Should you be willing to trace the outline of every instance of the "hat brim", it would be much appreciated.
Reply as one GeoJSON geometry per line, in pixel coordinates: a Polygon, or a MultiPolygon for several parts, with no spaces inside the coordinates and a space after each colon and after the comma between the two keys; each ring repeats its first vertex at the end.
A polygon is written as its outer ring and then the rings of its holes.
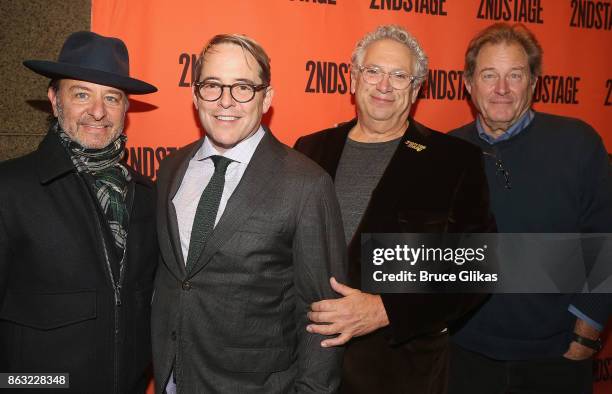
{"type": "Polygon", "coordinates": [[[93,69],[77,66],[72,64],[48,61],[40,60],[28,60],[23,62],[24,66],[37,73],[52,79],[60,79],[64,78],[80,80],[117,88],[129,94],[146,94],[156,92],[158,89],[154,86],[143,81],[121,75],[93,69]]]}

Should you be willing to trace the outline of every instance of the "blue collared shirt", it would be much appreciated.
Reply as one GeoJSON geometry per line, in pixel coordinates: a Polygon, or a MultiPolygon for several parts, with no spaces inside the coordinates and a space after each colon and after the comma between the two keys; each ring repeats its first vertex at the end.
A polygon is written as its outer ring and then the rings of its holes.
{"type": "Polygon", "coordinates": [[[480,119],[480,117],[477,118],[476,125],[479,137],[486,142],[491,145],[507,140],[517,135],[527,127],[531,123],[534,118],[534,112],[531,110],[529,110],[520,118],[498,138],[494,138],[485,132],[484,128],[480,119]]]}

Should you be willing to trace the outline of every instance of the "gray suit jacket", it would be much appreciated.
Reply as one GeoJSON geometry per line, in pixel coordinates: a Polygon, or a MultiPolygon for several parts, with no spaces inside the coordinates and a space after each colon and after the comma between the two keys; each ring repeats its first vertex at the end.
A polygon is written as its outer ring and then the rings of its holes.
{"type": "Polygon", "coordinates": [[[241,180],[196,264],[187,273],[181,252],[176,214],[172,200],[180,185],[190,160],[202,144],[200,140],[180,150],[163,161],[158,176],[158,224],[161,258],[156,279],[152,318],[154,367],[157,393],[162,393],[171,371],[176,375],[178,393],[242,393],[335,392],[339,384],[343,348],[324,349],[320,345],[323,336],[306,333],[305,326],[309,323],[306,314],[312,302],[337,296],[328,284],[331,274],[343,281],[346,277],[345,243],[339,210],[331,179],[322,169],[304,156],[281,144],[268,130],[257,148],[241,180]]]}

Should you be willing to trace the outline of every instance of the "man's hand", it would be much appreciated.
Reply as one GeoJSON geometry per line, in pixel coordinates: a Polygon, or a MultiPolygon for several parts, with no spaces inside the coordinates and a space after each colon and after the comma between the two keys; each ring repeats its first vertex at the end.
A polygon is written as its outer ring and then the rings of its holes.
{"type": "MultiPolygon", "coordinates": [[[[586,346],[584,346],[574,341],[573,340],[570,344],[569,348],[563,356],[566,358],[573,360],[583,360],[592,357],[596,351],[586,346]]],[[[577,319],[574,328],[574,332],[581,336],[589,339],[596,340],[600,335],[599,331],[592,327],[584,321],[580,319],[577,319]]]]}
{"type": "Polygon", "coordinates": [[[380,296],[366,293],[339,283],[332,277],[330,281],[332,289],[342,295],[342,298],[324,300],[311,304],[311,310],[308,314],[308,318],[316,324],[307,325],[308,332],[326,335],[340,334],[338,337],[322,341],[321,346],[326,347],[343,345],[353,337],[364,335],[389,324],[388,317],[380,296]]]}
{"type": "Polygon", "coordinates": [[[584,360],[591,357],[595,354],[594,350],[588,347],[582,345],[576,342],[572,341],[570,344],[569,348],[563,356],[568,359],[575,360],[575,361],[584,360]]]}

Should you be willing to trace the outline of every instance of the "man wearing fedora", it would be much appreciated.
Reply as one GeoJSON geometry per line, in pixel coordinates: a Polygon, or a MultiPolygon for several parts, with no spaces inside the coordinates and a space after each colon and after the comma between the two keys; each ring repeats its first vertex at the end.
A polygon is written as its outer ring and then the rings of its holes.
{"type": "MultiPolygon", "coordinates": [[[[150,362],[150,305],[157,250],[154,213],[155,192],[151,182],[121,163],[126,138],[123,133],[124,121],[129,104],[127,94],[145,94],[157,91],[153,85],[129,77],[129,60],[126,46],[121,40],[88,32],[76,32],[67,37],[57,62],[32,60],[24,62],[25,67],[51,79],[48,95],[56,119],[36,151],[23,157],[0,163],[0,330],[0,372],[20,374],[32,373],[50,376],[60,373],[69,373],[69,389],[61,389],[67,393],[144,393],[147,381],[145,371],[150,362]]],[[[23,394],[28,389],[14,390],[23,394]]]]}

